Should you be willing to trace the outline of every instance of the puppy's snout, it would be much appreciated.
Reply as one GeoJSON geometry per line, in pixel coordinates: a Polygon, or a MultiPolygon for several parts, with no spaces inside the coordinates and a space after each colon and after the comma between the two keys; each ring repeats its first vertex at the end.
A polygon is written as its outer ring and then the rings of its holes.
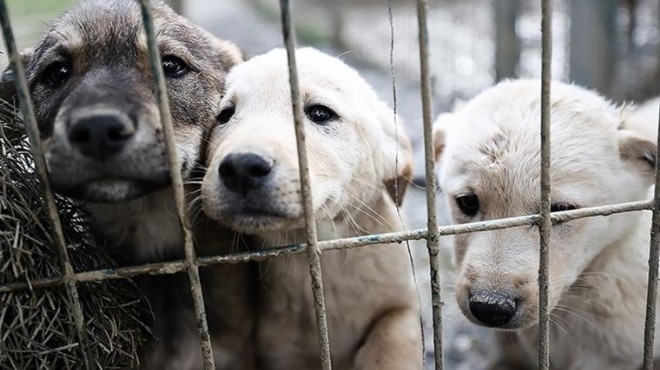
{"type": "Polygon", "coordinates": [[[84,155],[95,160],[103,161],[117,154],[122,150],[133,135],[134,131],[134,127],[132,123],[129,119],[118,114],[109,114],[108,113],[87,115],[73,120],[69,126],[68,137],[70,144],[78,150],[84,155]]]}
{"type": "Polygon", "coordinates": [[[272,164],[262,157],[251,153],[245,154],[231,154],[226,156],[222,161],[219,167],[219,174],[224,184],[229,190],[245,195],[251,190],[257,189],[261,187],[269,176],[272,169],[272,164]]]}
{"type": "Polygon", "coordinates": [[[499,327],[510,322],[515,315],[517,307],[516,300],[507,295],[482,291],[471,292],[469,299],[469,309],[475,319],[487,326],[492,327],[499,327]]]}

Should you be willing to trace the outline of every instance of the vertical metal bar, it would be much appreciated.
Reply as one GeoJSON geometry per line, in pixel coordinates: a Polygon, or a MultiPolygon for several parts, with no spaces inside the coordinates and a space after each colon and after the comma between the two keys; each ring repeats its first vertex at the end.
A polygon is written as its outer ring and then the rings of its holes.
{"type": "Polygon", "coordinates": [[[206,316],[197,260],[188,218],[186,214],[184,190],[180,164],[177,152],[177,147],[175,142],[164,75],[161,64],[160,53],[155,34],[151,9],[148,0],[140,0],[147,39],[151,71],[154,79],[156,96],[159,106],[159,110],[167,151],[170,168],[170,173],[176,206],[176,210],[184,240],[185,258],[188,275],[190,281],[194,307],[201,341],[201,347],[205,370],[211,370],[215,369],[212,347],[206,316]]]}
{"type": "Polygon", "coordinates": [[[550,212],[551,205],[550,200],[551,190],[550,167],[550,97],[552,46],[552,0],[541,0],[542,14],[542,70],[541,105],[541,216],[539,225],[540,233],[540,239],[539,274],[538,278],[539,290],[539,370],[549,370],[549,321],[548,296],[549,247],[552,224],[550,212]]]}
{"type": "Polygon", "coordinates": [[[656,177],[654,193],[654,204],[652,220],[650,249],[649,258],[649,266],[647,300],[644,339],[644,351],[643,370],[653,370],[655,327],[656,307],[658,280],[658,268],[660,253],[660,161],[656,159],[660,157],[660,115],[658,121],[658,145],[656,155],[655,171],[656,177]]]}
{"type": "Polygon", "coordinates": [[[83,362],[86,369],[95,368],[88,344],[88,340],[84,325],[84,318],[82,308],[77,290],[74,271],[70,261],[56,203],[51,187],[44,155],[41,145],[39,132],[22,61],[17,49],[7,10],[5,0],[0,0],[0,20],[7,51],[14,76],[14,81],[21,111],[29,139],[37,173],[48,210],[48,214],[53,232],[53,240],[58,250],[61,259],[63,279],[73,313],[76,328],[80,344],[83,362]]]}
{"type": "Polygon", "coordinates": [[[436,209],[436,192],[435,159],[432,130],[432,104],[431,81],[429,62],[429,42],[427,18],[428,0],[417,0],[418,21],[421,80],[421,88],[423,116],[426,176],[427,213],[428,217],[427,222],[428,233],[427,244],[430,260],[430,265],[434,342],[434,357],[436,370],[443,370],[442,313],[442,301],[439,268],[439,236],[436,209]]]}
{"type": "Polygon", "coordinates": [[[307,251],[314,299],[322,368],[328,370],[332,368],[331,361],[326,312],[320,258],[320,250],[318,246],[317,232],[313,206],[309,175],[302,102],[300,94],[295,51],[295,33],[292,23],[290,5],[289,0],[280,0],[282,29],[284,42],[287,51],[289,79],[291,90],[292,104],[298,152],[299,167],[308,244],[307,251]]]}

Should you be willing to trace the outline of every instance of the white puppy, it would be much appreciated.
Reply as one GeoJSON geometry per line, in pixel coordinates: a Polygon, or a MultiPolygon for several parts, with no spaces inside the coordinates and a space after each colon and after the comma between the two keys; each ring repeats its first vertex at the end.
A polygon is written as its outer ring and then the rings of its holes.
{"type": "MultiPolygon", "coordinates": [[[[640,368],[642,358],[650,225],[648,213],[637,212],[582,219],[553,226],[550,247],[549,305],[551,310],[550,359],[553,368],[565,370],[623,370],[640,368]]],[[[440,181],[455,223],[465,223],[538,213],[540,209],[540,80],[505,81],[476,97],[455,113],[440,115],[434,129],[436,153],[439,157],[440,181]]],[[[551,112],[551,149],[552,211],[560,211],[647,199],[653,180],[656,145],[627,129],[630,123],[624,109],[615,107],[596,94],[576,86],[556,82],[552,84],[551,112]]],[[[455,240],[456,257],[460,270],[457,277],[456,298],[464,314],[476,324],[510,331],[499,334],[505,347],[512,336],[520,340],[513,351],[502,350],[502,357],[492,368],[528,367],[536,362],[539,308],[538,303],[539,235],[537,227],[518,227],[509,229],[460,235],[455,240]]]]}
{"type": "MultiPolygon", "coordinates": [[[[405,189],[405,180],[392,187],[394,181],[410,174],[410,143],[402,129],[396,130],[393,113],[357,73],[338,59],[309,48],[297,50],[300,85],[303,98],[313,202],[320,239],[331,239],[403,230],[393,199],[401,200],[405,189]],[[399,191],[392,197],[386,189],[399,191]]],[[[208,170],[202,185],[203,208],[210,217],[236,230],[253,235],[253,241],[258,248],[305,242],[304,215],[300,191],[299,170],[285,52],[279,49],[257,57],[232,70],[227,79],[227,90],[222,102],[221,124],[212,131],[208,151],[208,170]]],[[[321,256],[328,315],[332,359],[335,369],[421,369],[422,353],[419,311],[407,252],[403,245],[377,245],[358,249],[326,252],[321,256]]],[[[296,255],[274,259],[264,264],[258,311],[257,352],[264,370],[320,369],[316,324],[306,255],[296,255]]]]}

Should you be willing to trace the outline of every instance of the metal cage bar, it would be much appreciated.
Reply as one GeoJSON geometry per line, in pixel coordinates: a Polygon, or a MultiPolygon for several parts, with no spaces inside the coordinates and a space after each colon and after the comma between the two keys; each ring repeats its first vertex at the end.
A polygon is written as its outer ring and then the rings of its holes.
{"type": "Polygon", "coordinates": [[[647,293],[647,302],[645,322],[643,370],[653,370],[654,343],[655,337],[655,325],[658,277],[658,268],[660,253],[660,161],[657,159],[660,158],[660,114],[658,120],[658,129],[656,159],[655,164],[655,182],[653,212],[650,239],[649,266],[647,293]]]}
{"type": "Polygon", "coordinates": [[[302,99],[300,93],[295,51],[296,45],[296,38],[291,15],[290,2],[286,0],[280,0],[282,34],[287,54],[289,79],[296,138],[299,166],[299,170],[307,236],[307,244],[306,249],[309,264],[311,280],[311,288],[313,293],[320,353],[320,359],[323,370],[332,370],[325,301],[320,258],[321,251],[318,245],[317,231],[312,200],[312,191],[310,182],[305,135],[305,122],[303,118],[303,112],[302,99]]]}
{"type": "Polygon", "coordinates": [[[36,172],[40,182],[48,211],[49,220],[52,228],[53,239],[61,259],[62,267],[62,281],[66,289],[73,313],[76,328],[80,343],[84,365],[88,369],[95,368],[89,348],[84,321],[84,316],[77,289],[74,271],[68,253],[61,223],[47,171],[47,166],[41,144],[39,131],[21,56],[18,52],[9,18],[5,0],[0,0],[0,20],[7,51],[9,55],[10,66],[14,76],[14,82],[22,116],[24,121],[35,163],[36,172]]]}
{"type": "Polygon", "coordinates": [[[193,302],[201,343],[201,347],[204,366],[206,370],[211,370],[215,369],[212,347],[204,305],[204,301],[199,273],[198,264],[189,223],[186,213],[185,202],[185,197],[181,172],[181,167],[178,157],[176,144],[174,140],[174,135],[164,75],[161,63],[160,51],[156,39],[152,14],[149,0],[140,0],[142,14],[147,40],[149,61],[154,81],[154,85],[164,136],[169,164],[177,215],[179,220],[182,234],[184,239],[185,265],[190,283],[193,302]]]}
{"type": "Polygon", "coordinates": [[[421,92],[422,99],[424,146],[426,181],[427,215],[427,247],[429,256],[430,268],[431,296],[433,323],[434,361],[436,370],[444,369],[443,358],[442,321],[442,301],[440,275],[439,252],[439,237],[436,207],[436,191],[435,158],[432,129],[433,122],[430,66],[429,61],[430,56],[428,26],[427,22],[428,0],[417,0],[419,53],[420,54],[421,92]]]}
{"type": "MultiPolygon", "coordinates": [[[[78,282],[88,282],[127,278],[142,275],[155,275],[172,274],[186,270],[185,260],[154,263],[135,266],[81,272],[73,275],[72,279],[78,282]]],[[[410,240],[427,239],[427,228],[422,229],[339,239],[318,242],[320,251],[348,249],[376,244],[399,243],[410,240]]],[[[224,264],[234,264],[255,261],[261,261],[281,256],[303,253],[307,250],[307,244],[303,243],[263,250],[224,255],[198,257],[198,265],[203,267],[224,264]]],[[[647,210],[653,210],[654,200],[641,201],[594,207],[551,213],[552,224],[557,224],[588,217],[607,216],[614,214],[647,210]]],[[[443,236],[454,235],[532,225],[537,224],[540,218],[540,214],[508,218],[438,227],[438,235],[443,236]]],[[[32,280],[27,282],[17,282],[0,285],[0,294],[28,289],[40,289],[63,284],[63,278],[59,276],[32,280]]]]}
{"type": "Polygon", "coordinates": [[[539,222],[540,244],[538,279],[539,291],[539,335],[538,358],[540,370],[549,370],[549,319],[548,296],[549,264],[549,248],[552,224],[551,215],[551,189],[550,166],[551,155],[550,124],[551,115],[550,108],[551,71],[552,49],[552,0],[541,0],[542,18],[541,22],[542,38],[541,119],[541,186],[540,190],[541,210],[541,216],[539,222]]]}

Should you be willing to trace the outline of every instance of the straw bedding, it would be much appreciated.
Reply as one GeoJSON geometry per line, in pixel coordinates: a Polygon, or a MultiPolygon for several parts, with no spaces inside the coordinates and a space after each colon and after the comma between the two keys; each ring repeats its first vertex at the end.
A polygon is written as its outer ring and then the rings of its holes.
{"type": "MultiPolygon", "coordinates": [[[[61,260],[52,238],[52,230],[39,182],[34,171],[32,156],[17,111],[10,105],[0,100],[0,284],[61,275],[61,260]]],[[[65,288],[57,287],[0,294],[0,369],[84,369],[83,362],[73,315],[65,288]]],[[[130,281],[112,281],[78,284],[91,356],[99,368],[110,369],[133,367],[138,363],[136,349],[150,335],[148,327],[141,321],[151,321],[150,309],[140,292],[130,281]]],[[[84,220],[84,210],[68,198],[56,196],[69,254],[76,272],[112,267],[112,262],[94,238],[84,220]]]]}

